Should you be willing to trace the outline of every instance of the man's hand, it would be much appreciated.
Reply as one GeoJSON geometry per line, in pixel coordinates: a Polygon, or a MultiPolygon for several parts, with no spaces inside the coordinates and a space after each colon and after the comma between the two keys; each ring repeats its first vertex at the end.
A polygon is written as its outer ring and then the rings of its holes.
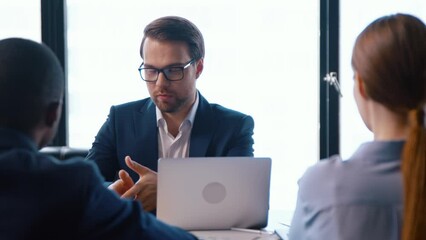
{"type": "Polygon", "coordinates": [[[132,179],[129,175],[125,170],[120,170],[119,173],[119,178],[121,178],[115,181],[115,182],[108,186],[109,189],[114,191],[121,196],[126,192],[132,187],[134,186],[134,183],[132,179]]]}
{"type": "MultiPolygon", "coordinates": [[[[133,161],[129,156],[125,156],[125,161],[127,166],[134,171],[139,175],[139,180],[134,184],[130,184],[134,182],[128,181],[127,177],[131,178],[127,175],[123,174],[123,179],[120,174],[120,180],[116,181],[122,181],[122,187],[118,188],[121,190],[131,185],[133,185],[120,196],[123,198],[129,198],[137,200],[141,202],[145,211],[151,211],[156,208],[157,194],[157,173],[146,167],[141,165],[133,161]]],[[[120,171],[126,171],[122,170],[120,171]]]]}

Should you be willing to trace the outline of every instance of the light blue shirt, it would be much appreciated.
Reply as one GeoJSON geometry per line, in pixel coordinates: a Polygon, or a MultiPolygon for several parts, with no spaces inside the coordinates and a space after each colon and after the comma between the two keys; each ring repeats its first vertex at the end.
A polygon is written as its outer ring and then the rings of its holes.
{"type": "Polygon", "coordinates": [[[320,162],[308,169],[299,181],[299,190],[297,203],[290,230],[290,240],[296,240],[379,240],[383,239],[390,240],[400,239],[402,226],[403,190],[402,179],[400,169],[400,158],[404,143],[403,141],[375,141],[362,144],[350,159],[343,161],[337,156],[320,162]]]}

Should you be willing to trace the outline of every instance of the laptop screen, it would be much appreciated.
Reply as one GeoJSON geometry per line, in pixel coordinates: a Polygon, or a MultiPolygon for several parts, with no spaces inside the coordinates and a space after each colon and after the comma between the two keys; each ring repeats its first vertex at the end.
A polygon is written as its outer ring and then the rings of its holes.
{"type": "Polygon", "coordinates": [[[212,230],[236,228],[252,228],[259,229],[266,226],[268,217],[271,164],[271,158],[241,157],[198,157],[194,158],[159,158],[158,172],[157,218],[167,223],[189,230],[212,230]]]}

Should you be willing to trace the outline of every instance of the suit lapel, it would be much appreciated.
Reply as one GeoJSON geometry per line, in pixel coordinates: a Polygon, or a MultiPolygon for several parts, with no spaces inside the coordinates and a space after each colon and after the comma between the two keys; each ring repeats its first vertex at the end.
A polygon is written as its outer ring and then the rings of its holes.
{"type": "Polygon", "coordinates": [[[199,93],[200,100],[199,98],[199,104],[194,121],[194,123],[191,134],[190,145],[189,157],[195,157],[206,156],[207,150],[214,132],[215,132],[217,122],[209,104],[205,98],[199,93]]]}
{"type": "MultiPolygon", "coordinates": [[[[146,104],[143,105],[141,109],[134,114],[135,134],[137,137],[137,146],[140,146],[141,161],[140,163],[157,172],[158,148],[158,138],[155,108],[155,104],[149,99],[146,104]]],[[[206,156],[208,147],[211,141],[213,134],[216,130],[217,126],[217,122],[209,103],[200,93],[199,95],[199,104],[194,121],[194,124],[191,133],[189,157],[195,157],[206,156]]]]}
{"type": "Polygon", "coordinates": [[[137,137],[137,145],[140,146],[141,156],[141,164],[157,172],[158,148],[158,139],[155,106],[151,100],[148,100],[146,104],[138,111],[134,113],[135,130],[135,134],[137,137]]]}

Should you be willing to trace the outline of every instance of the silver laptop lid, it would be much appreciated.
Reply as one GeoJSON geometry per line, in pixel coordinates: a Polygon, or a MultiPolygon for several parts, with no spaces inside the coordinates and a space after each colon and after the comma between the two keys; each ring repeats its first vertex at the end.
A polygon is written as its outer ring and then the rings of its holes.
{"type": "Polygon", "coordinates": [[[262,228],[267,225],[269,202],[271,163],[271,158],[239,157],[198,157],[196,158],[167,158],[159,159],[158,170],[157,216],[160,220],[187,230],[208,230],[238,228],[262,228]]]}

